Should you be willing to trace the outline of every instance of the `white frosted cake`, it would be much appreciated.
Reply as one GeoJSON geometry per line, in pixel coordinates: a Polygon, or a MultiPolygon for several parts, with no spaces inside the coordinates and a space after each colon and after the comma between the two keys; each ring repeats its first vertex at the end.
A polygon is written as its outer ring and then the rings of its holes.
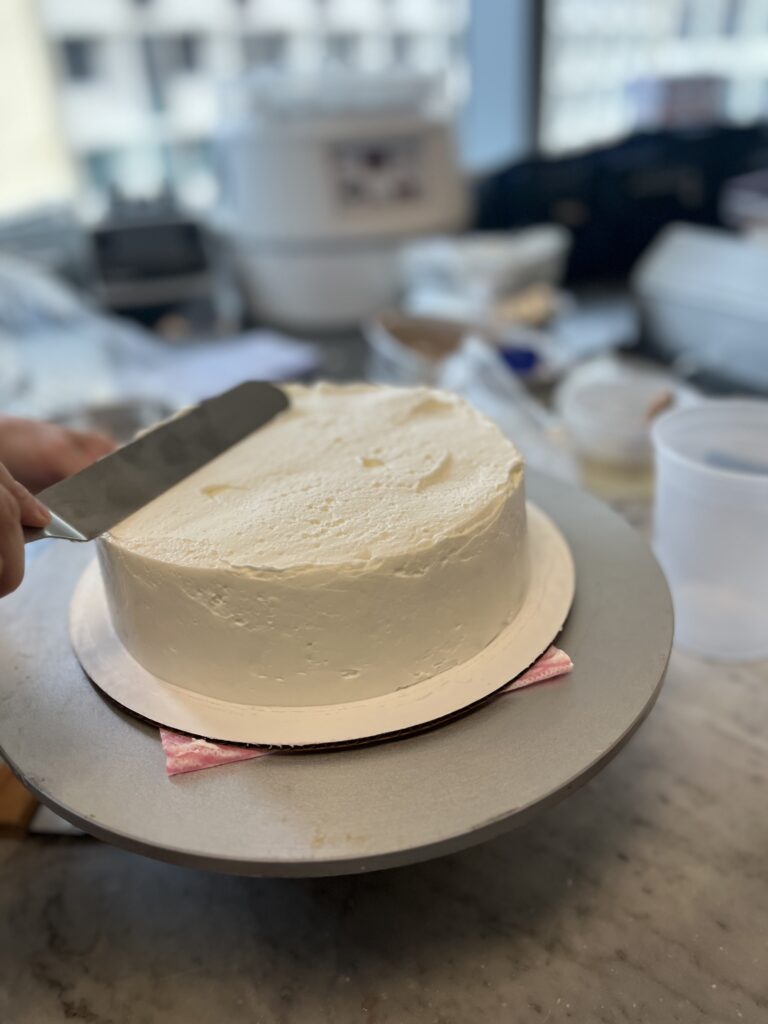
{"type": "Polygon", "coordinates": [[[179,686],[224,699],[237,699],[244,687],[255,704],[320,704],[359,699],[412,685],[468,659],[485,647],[517,612],[525,595],[528,573],[523,464],[519,453],[491,422],[454,396],[432,390],[321,384],[313,387],[287,386],[291,406],[265,426],[126,520],[100,542],[100,558],[113,625],[127,651],[151,673],[179,686]]]}

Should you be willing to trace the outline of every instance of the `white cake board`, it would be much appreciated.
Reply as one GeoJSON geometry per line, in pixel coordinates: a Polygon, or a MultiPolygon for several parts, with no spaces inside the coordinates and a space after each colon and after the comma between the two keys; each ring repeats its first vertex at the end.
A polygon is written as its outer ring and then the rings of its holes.
{"type": "Polygon", "coordinates": [[[528,525],[531,571],[525,602],[514,620],[479,654],[460,665],[420,683],[376,697],[345,703],[305,706],[271,706],[238,703],[212,698],[170,683],[146,671],[125,649],[113,628],[99,569],[95,560],[88,566],[77,586],[71,604],[70,628],[73,647],[85,672],[106,695],[126,709],[151,722],[208,739],[263,746],[313,746],[361,741],[416,728],[456,714],[492,694],[529,667],[549,646],[562,628],[573,600],[575,581],[573,561],[566,541],[551,519],[529,502],[528,525]]]}

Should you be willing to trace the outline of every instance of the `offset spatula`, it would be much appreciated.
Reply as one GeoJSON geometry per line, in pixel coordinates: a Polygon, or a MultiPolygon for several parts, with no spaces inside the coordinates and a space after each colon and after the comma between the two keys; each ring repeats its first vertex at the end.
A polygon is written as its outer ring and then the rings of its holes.
{"type": "Polygon", "coordinates": [[[49,538],[88,542],[105,532],[269,421],[290,404],[283,391],[267,383],[248,382],[205,402],[166,422],[78,473],[44,490],[36,496],[52,512],[51,522],[42,529],[24,528],[25,542],[49,538]]]}

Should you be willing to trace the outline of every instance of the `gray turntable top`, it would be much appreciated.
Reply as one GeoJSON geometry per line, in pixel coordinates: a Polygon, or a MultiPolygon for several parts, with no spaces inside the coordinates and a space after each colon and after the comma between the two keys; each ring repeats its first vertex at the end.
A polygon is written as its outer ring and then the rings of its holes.
{"type": "Polygon", "coordinates": [[[433,731],[406,739],[353,750],[306,754],[284,754],[168,779],[157,730],[112,707],[87,681],[70,647],[66,613],[72,589],[91,555],[89,546],[55,542],[35,561],[20,592],[0,604],[0,646],[4,668],[0,682],[0,746],[9,763],[46,804],[83,829],[123,847],[172,862],[234,873],[265,875],[317,875],[363,871],[424,859],[475,843],[519,823],[587,780],[620,749],[650,710],[660,688],[672,641],[672,608],[664,579],[644,541],[614,513],[583,492],[529,471],[529,496],[556,520],[570,544],[576,565],[576,600],[559,643],[575,661],[574,673],[562,680],[513,693],[433,731]]]}

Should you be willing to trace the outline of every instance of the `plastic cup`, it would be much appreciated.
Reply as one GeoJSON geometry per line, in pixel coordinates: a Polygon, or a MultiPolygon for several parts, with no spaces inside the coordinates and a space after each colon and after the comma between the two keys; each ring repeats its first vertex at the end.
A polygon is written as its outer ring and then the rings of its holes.
{"type": "Polygon", "coordinates": [[[655,551],[670,584],[676,617],[675,642],[681,647],[719,660],[738,661],[768,657],[768,403],[757,400],[717,400],[666,414],[655,423],[652,433],[656,460],[655,551]]]}

